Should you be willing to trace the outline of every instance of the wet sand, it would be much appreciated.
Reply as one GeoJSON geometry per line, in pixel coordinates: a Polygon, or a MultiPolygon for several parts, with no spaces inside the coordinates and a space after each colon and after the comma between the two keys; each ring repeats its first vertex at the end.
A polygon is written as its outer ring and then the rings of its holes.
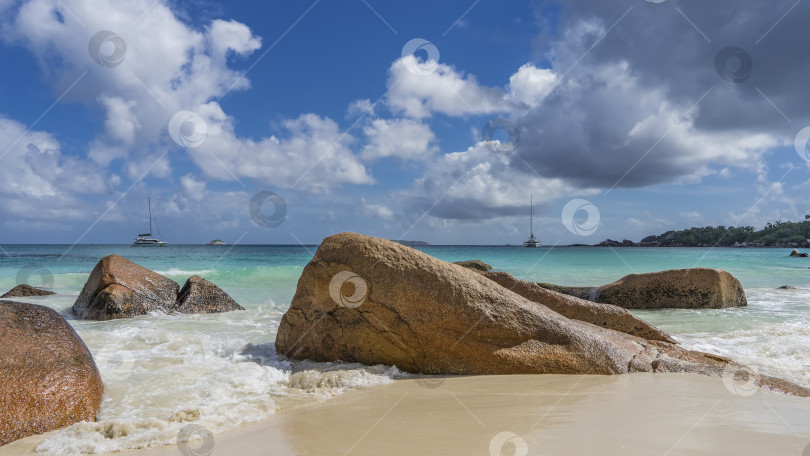
{"type": "MultiPolygon", "coordinates": [[[[719,379],[691,374],[635,374],[610,376],[539,375],[458,377],[396,381],[392,384],[348,393],[321,404],[282,412],[265,421],[244,425],[233,431],[183,444],[119,453],[126,456],[229,455],[526,455],[646,455],[810,455],[810,400],[758,390],[748,397],[735,394],[719,379]]],[[[28,455],[41,437],[35,436],[0,448],[0,454],[28,455]]]]}

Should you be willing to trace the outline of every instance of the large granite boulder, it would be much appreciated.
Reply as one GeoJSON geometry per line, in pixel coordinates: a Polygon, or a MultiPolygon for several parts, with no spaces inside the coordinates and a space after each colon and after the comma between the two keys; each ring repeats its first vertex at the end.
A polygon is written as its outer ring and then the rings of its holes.
{"type": "Polygon", "coordinates": [[[94,421],[102,399],[103,386],[100,376],[90,352],[71,326],[56,312],[49,308],[37,305],[0,300],[0,445],[28,436],[67,426],[78,421],[94,421]]]}
{"type": "Polygon", "coordinates": [[[613,305],[592,302],[547,289],[536,283],[517,279],[513,276],[505,272],[489,272],[482,274],[487,278],[529,300],[542,305],[568,318],[586,322],[650,340],[656,340],[675,343],[671,337],[622,308],[613,305]]]}
{"type": "MultiPolygon", "coordinates": [[[[395,365],[406,371],[429,374],[516,374],[539,373],[577,374],[615,374],[633,372],[694,372],[720,376],[731,363],[727,358],[686,350],[672,343],[646,339],[563,316],[542,304],[533,302],[474,271],[436,259],[416,250],[388,241],[352,233],[342,233],[325,239],[303,272],[290,308],[282,318],[275,343],[278,352],[291,358],[395,365]]],[[[758,384],[800,395],[810,395],[810,390],[767,377],[759,377],[758,384]]]]}
{"type": "Polygon", "coordinates": [[[12,298],[21,297],[40,296],[53,295],[57,293],[39,288],[33,287],[27,284],[21,284],[16,286],[1,296],[0,298],[12,298]]]}
{"type": "Polygon", "coordinates": [[[797,249],[793,249],[789,255],[791,257],[808,257],[808,253],[799,252],[797,249]]]}
{"type": "Polygon", "coordinates": [[[624,277],[615,282],[600,287],[593,295],[596,302],[611,304],[627,309],[656,309],[667,308],[712,309],[746,306],[747,302],[744,291],[739,281],[728,272],[720,269],[692,268],[630,275],[624,277]]]}
{"type": "Polygon", "coordinates": [[[77,317],[85,319],[106,320],[143,315],[156,310],[172,311],[175,305],[179,287],[176,282],[117,255],[110,255],[100,260],[91,273],[73,307],[73,312],[77,317]]]}
{"type": "Polygon", "coordinates": [[[246,310],[237,303],[226,293],[216,285],[196,275],[188,279],[179,293],[175,310],[182,313],[213,313],[226,312],[236,310],[246,310]]]}

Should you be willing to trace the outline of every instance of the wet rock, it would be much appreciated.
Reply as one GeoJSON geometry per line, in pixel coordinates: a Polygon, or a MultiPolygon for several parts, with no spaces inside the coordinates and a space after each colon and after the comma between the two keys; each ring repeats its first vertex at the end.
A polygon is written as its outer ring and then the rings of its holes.
{"type": "Polygon", "coordinates": [[[71,326],[55,311],[44,306],[0,300],[0,445],[28,436],[64,427],[79,421],[94,421],[102,399],[103,386],[100,376],[90,352],[71,326]]]}
{"type": "Polygon", "coordinates": [[[207,280],[195,275],[188,279],[178,295],[177,304],[175,310],[182,313],[217,313],[245,309],[237,303],[226,293],[219,287],[207,280]]]}
{"type": "Polygon", "coordinates": [[[179,286],[176,282],[117,255],[110,255],[100,260],[91,273],[72,309],[76,316],[83,319],[106,320],[144,315],[155,310],[171,311],[175,306],[179,286]]]}
{"type": "Polygon", "coordinates": [[[33,287],[27,284],[20,284],[10,290],[1,296],[0,298],[12,298],[19,297],[40,296],[53,295],[57,293],[39,288],[33,287]]]}

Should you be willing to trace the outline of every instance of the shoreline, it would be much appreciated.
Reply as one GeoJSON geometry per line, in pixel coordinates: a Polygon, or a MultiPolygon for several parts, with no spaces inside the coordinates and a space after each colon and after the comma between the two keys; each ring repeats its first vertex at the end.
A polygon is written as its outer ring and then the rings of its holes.
{"type": "MultiPolygon", "coordinates": [[[[244,424],[231,431],[190,442],[186,448],[171,445],[120,452],[122,456],[175,456],[179,453],[200,455],[237,454],[244,456],[273,454],[364,455],[395,454],[456,455],[497,454],[535,454],[593,455],[595,451],[606,456],[664,454],[714,455],[719,454],[801,454],[810,444],[810,400],[759,390],[733,392],[722,380],[694,374],[627,374],[609,376],[535,375],[444,377],[398,380],[391,384],[347,392],[322,403],[284,411],[262,421],[244,424]]],[[[18,456],[30,454],[43,435],[23,439],[3,447],[3,454],[18,456]]]]}

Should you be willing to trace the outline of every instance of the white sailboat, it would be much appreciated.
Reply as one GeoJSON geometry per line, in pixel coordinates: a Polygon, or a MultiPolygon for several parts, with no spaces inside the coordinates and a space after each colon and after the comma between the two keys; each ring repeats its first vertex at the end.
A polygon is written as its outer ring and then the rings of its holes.
{"type": "MultiPolygon", "coordinates": [[[[151,201],[148,197],[149,225],[149,232],[142,234],[138,234],[134,242],[131,246],[133,247],[137,246],[158,247],[166,247],[167,243],[158,239],[152,238],[152,222],[151,205],[151,201]]],[[[160,234],[159,226],[158,228],[159,234],[160,234]]]]}
{"type": "Polygon", "coordinates": [[[523,246],[529,248],[533,248],[540,247],[541,245],[540,241],[536,239],[533,233],[533,197],[534,196],[530,195],[530,236],[528,240],[524,241],[523,246]]]}

